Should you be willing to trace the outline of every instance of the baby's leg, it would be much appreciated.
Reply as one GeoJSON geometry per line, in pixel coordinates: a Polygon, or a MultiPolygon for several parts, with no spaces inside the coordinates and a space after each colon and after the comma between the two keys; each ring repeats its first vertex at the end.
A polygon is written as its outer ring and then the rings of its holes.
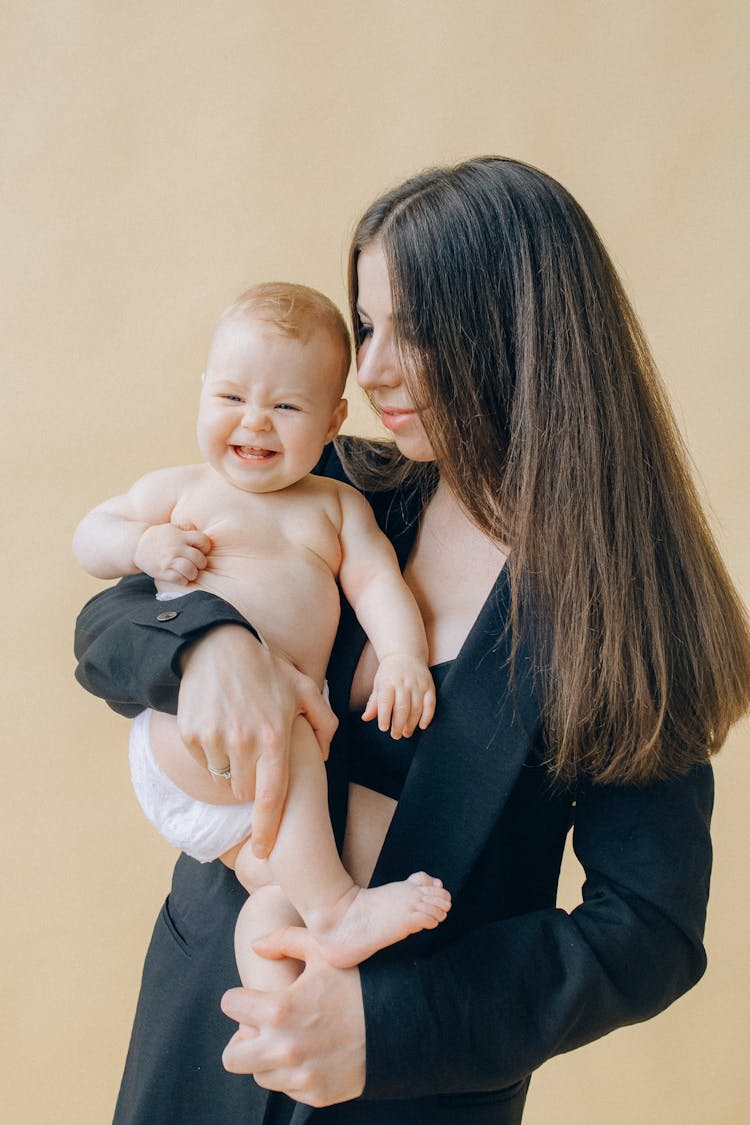
{"type": "Polygon", "coordinates": [[[303,926],[302,919],[280,887],[268,881],[272,878],[268,861],[259,860],[252,852],[251,841],[244,841],[221,859],[233,868],[238,879],[249,895],[238,916],[235,931],[235,952],[238,969],[243,984],[247,987],[270,991],[283,988],[294,981],[301,971],[303,965],[289,958],[274,960],[261,957],[252,950],[253,943],[283,925],[303,926]]]}
{"type": "Polygon", "coordinates": [[[450,896],[439,881],[422,872],[414,874],[403,882],[367,889],[356,886],[344,868],[337,851],[328,814],[326,777],[317,742],[307,721],[300,716],[293,727],[290,770],[290,784],[278,838],[268,861],[273,881],[280,885],[320,945],[324,956],[336,967],[349,967],[357,964],[378,950],[424,928],[433,928],[444,920],[450,907],[450,896]]]}
{"type": "Polygon", "coordinates": [[[302,971],[302,964],[289,958],[273,960],[259,956],[252,949],[253,943],[281,926],[302,924],[302,920],[279,886],[271,884],[257,888],[251,894],[238,915],[235,931],[235,952],[237,965],[242,983],[245,987],[271,991],[282,989],[292,983],[302,971]]]}

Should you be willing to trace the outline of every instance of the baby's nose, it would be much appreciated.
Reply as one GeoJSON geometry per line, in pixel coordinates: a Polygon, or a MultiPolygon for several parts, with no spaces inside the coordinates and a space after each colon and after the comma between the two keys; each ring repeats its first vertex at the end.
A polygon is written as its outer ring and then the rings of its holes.
{"type": "Polygon", "coordinates": [[[243,419],[243,423],[246,428],[254,432],[264,432],[269,430],[271,425],[270,419],[268,414],[265,410],[258,408],[248,407],[245,412],[243,419]]]}

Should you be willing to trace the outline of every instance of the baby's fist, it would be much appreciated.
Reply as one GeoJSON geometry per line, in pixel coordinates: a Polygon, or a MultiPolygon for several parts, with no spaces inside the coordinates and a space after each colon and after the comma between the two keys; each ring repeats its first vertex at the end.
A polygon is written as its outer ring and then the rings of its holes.
{"type": "Polygon", "coordinates": [[[194,581],[206,566],[211,548],[211,542],[208,536],[191,525],[179,526],[170,523],[151,526],[141,535],[134,554],[134,562],[137,568],[157,580],[184,585],[194,581]]]}

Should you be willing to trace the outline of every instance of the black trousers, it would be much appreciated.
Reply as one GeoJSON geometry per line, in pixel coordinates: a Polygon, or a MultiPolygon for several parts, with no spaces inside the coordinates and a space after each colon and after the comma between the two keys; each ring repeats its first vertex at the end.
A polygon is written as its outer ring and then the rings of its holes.
{"type": "Polygon", "coordinates": [[[506,1090],[483,1094],[464,1094],[399,1101],[356,1101],[311,1111],[276,1093],[271,1098],[248,1076],[230,1075],[221,1065],[221,1052],[236,1027],[219,1009],[222,992],[239,983],[233,949],[234,922],[247,896],[232,872],[219,863],[201,865],[182,856],[175,869],[172,891],[159,914],[144,966],[141,990],[125,1069],[114,1118],[115,1125],[289,1125],[301,1118],[317,1125],[520,1125],[528,1079],[506,1090]]]}
{"type": "MultiPolygon", "coordinates": [[[[507,1090],[507,1097],[499,1101],[493,1096],[491,1100],[483,1101],[481,1096],[471,1099],[470,1119],[473,1125],[521,1125],[529,1083],[528,1079],[507,1090]]],[[[424,1099],[429,1102],[429,1108],[425,1105],[427,1117],[414,1117],[417,1121],[428,1120],[437,1125],[452,1125],[460,1102],[461,1112],[466,1113],[464,1096],[454,1100],[446,1098],[436,1105],[432,1099],[424,1099]]],[[[363,1107],[355,1108],[355,1103],[344,1103],[311,1113],[310,1125],[344,1125],[355,1120],[353,1114],[359,1115],[363,1107]]],[[[270,1100],[263,1125],[291,1125],[296,1104],[283,1094],[274,1094],[270,1100]]],[[[369,1102],[366,1109],[368,1125],[390,1125],[394,1118],[394,1102],[369,1102]]]]}

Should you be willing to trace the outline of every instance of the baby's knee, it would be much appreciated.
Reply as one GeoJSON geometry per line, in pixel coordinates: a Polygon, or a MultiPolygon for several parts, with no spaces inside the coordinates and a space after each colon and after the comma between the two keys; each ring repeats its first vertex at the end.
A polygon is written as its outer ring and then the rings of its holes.
{"type": "Polygon", "coordinates": [[[263,937],[274,930],[286,925],[300,925],[303,921],[281,888],[278,884],[267,884],[254,890],[240,913],[237,926],[237,940],[245,942],[263,937]]]}
{"type": "Polygon", "coordinates": [[[272,884],[273,880],[268,860],[259,859],[252,850],[252,839],[248,838],[239,848],[234,858],[233,866],[237,878],[241,884],[249,893],[253,893],[272,884]]]}
{"type": "Polygon", "coordinates": [[[284,916],[284,921],[289,911],[294,909],[289,902],[288,898],[279,885],[270,883],[253,889],[251,897],[254,913],[277,917],[284,916]]]}

